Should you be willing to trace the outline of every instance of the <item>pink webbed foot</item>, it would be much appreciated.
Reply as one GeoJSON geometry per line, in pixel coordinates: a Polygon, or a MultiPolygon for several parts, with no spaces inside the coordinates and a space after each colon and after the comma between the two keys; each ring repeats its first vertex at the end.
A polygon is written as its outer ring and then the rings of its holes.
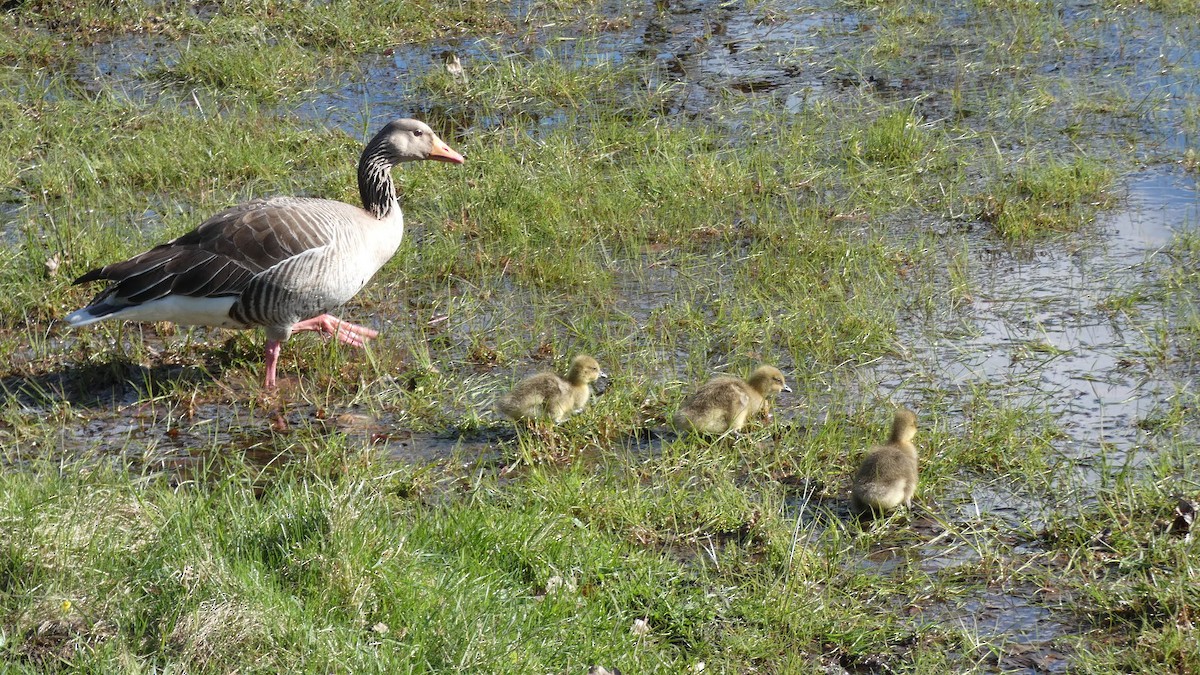
{"type": "Polygon", "coordinates": [[[369,340],[377,336],[379,331],[343,321],[329,314],[323,314],[316,317],[301,321],[292,326],[292,332],[311,331],[317,331],[325,337],[335,337],[342,343],[357,347],[361,347],[369,340]]]}

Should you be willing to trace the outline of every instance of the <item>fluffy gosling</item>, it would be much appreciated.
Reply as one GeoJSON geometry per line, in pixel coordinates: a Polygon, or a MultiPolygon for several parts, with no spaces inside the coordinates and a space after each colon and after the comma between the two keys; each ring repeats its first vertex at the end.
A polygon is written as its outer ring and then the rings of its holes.
{"type": "Polygon", "coordinates": [[[711,379],[685,400],[674,418],[675,427],[680,430],[689,430],[706,434],[722,434],[740,431],[750,417],[756,415],[769,404],[768,399],[781,392],[791,392],[779,370],[770,366],[759,366],[747,380],[732,376],[721,376],[711,379]]]}
{"type": "Polygon", "coordinates": [[[888,444],[872,447],[868,452],[853,479],[851,495],[851,511],[859,518],[878,516],[895,509],[902,504],[909,507],[917,486],[918,470],[917,450],[912,442],[917,430],[915,413],[907,409],[900,409],[895,414],[888,444]]]}
{"type": "Polygon", "coordinates": [[[582,410],[590,398],[590,385],[598,379],[606,376],[595,359],[590,356],[581,354],[573,359],[565,379],[552,372],[539,373],[526,378],[517,383],[510,392],[500,397],[496,402],[496,410],[510,419],[535,421],[548,419],[555,424],[560,423],[570,415],[582,410]]]}

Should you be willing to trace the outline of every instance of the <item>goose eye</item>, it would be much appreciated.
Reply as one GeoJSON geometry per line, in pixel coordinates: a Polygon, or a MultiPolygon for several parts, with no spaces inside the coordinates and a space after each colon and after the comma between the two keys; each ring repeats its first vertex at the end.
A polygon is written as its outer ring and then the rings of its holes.
{"type": "Polygon", "coordinates": [[[419,137],[423,135],[423,130],[419,129],[415,129],[411,132],[414,136],[419,137]]]}

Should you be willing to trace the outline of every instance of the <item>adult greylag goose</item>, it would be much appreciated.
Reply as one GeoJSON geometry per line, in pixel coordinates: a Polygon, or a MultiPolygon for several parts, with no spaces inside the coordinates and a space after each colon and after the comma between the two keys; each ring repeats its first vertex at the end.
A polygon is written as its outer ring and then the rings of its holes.
{"type": "Polygon", "coordinates": [[[550,419],[554,424],[560,423],[571,414],[581,411],[586,405],[590,397],[590,385],[601,377],[606,377],[597,361],[591,356],[580,354],[573,358],[565,379],[552,372],[537,373],[518,382],[511,390],[496,401],[496,410],[514,421],[550,419]]]}
{"type": "Polygon", "coordinates": [[[870,448],[853,479],[851,495],[851,510],[858,518],[871,517],[896,509],[902,504],[906,507],[910,505],[917,485],[918,471],[917,449],[912,442],[917,430],[915,413],[907,409],[901,409],[895,413],[890,437],[887,444],[870,448]]]}
{"type": "Polygon", "coordinates": [[[73,281],[75,285],[104,279],[110,283],[87,306],[68,315],[65,320],[76,327],[111,319],[213,326],[241,329],[263,326],[266,336],[264,387],[274,388],[281,344],[297,331],[317,331],[351,346],[361,346],[378,331],[341,320],[327,313],[351,299],[394,254],[403,236],[403,217],[390,171],[396,163],[429,159],[461,164],[465,159],[440,139],[426,124],[411,118],[389,122],[367,144],[358,163],[358,182],[362,208],[334,200],[283,196],[249,201],[220,212],[190,232],[132,258],[89,271],[73,281]]]}
{"type": "Polygon", "coordinates": [[[680,430],[689,430],[706,434],[722,434],[739,431],[750,417],[757,415],[764,407],[769,405],[768,399],[784,391],[791,392],[785,381],[783,374],[776,368],[764,365],[757,368],[747,380],[732,376],[720,376],[710,379],[684,401],[674,418],[675,427],[680,430]]]}

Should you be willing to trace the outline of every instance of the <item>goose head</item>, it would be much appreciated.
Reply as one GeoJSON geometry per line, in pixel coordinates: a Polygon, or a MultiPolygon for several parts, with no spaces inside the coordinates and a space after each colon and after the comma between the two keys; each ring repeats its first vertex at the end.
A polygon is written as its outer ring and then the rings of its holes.
{"type": "Polygon", "coordinates": [[[892,427],[891,442],[910,443],[917,433],[916,414],[912,411],[906,408],[901,408],[895,414],[892,427]]]}
{"type": "Polygon", "coordinates": [[[379,147],[393,163],[422,160],[434,160],[460,164],[464,162],[463,156],[449,147],[426,123],[413,119],[398,119],[387,124],[376,136],[370,145],[379,147]]]}
{"type": "Polygon", "coordinates": [[[782,392],[792,392],[791,388],[786,383],[783,374],[776,368],[764,365],[756,369],[747,382],[763,396],[772,396],[782,392]]]}
{"type": "Polygon", "coordinates": [[[566,379],[573,385],[588,385],[603,377],[607,377],[596,360],[591,356],[580,354],[572,360],[566,379]]]}

